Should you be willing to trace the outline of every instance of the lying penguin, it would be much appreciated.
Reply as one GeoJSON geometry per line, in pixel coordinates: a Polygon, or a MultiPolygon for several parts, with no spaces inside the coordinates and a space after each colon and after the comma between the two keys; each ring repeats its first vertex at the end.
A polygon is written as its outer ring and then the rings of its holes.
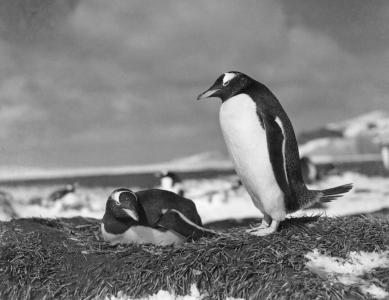
{"type": "Polygon", "coordinates": [[[159,245],[180,244],[187,240],[196,240],[203,236],[218,234],[211,230],[204,228],[193,201],[182,197],[172,192],[158,189],[153,189],[135,192],[125,188],[120,188],[113,191],[109,197],[106,204],[106,210],[103,218],[101,228],[103,239],[113,245],[121,243],[151,243],[159,245]]]}

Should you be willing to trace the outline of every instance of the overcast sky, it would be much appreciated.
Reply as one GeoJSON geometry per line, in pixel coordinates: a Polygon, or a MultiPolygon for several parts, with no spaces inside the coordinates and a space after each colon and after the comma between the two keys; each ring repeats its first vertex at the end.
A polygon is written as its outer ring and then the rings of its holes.
{"type": "Polygon", "coordinates": [[[248,74],[269,87],[280,100],[298,132],[377,109],[389,109],[389,1],[343,0],[221,1],[207,0],[186,1],[75,0],[2,0],[0,6],[0,166],[71,167],[138,164],[162,161],[206,151],[226,152],[218,124],[218,110],[220,103],[216,100],[196,102],[196,95],[208,88],[221,73],[230,70],[238,70],[248,74]]]}

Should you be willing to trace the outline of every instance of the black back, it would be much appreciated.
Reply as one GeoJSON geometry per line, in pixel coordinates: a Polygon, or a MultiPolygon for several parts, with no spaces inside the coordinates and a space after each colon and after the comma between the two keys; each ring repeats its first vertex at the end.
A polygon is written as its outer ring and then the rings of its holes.
{"type": "Polygon", "coordinates": [[[158,222],[162,215],[163,210],[173,209],[180,212],[191,221],[197,225],[202,226],[201,218],[198,214],[196,207],[193,201],[189,199],[180,196],[172,192],[164,190],[158,189],[151,189],[147,190],[136,192],[141,209],[139,213],[139,219],[140,217],[139,225],[152,226],[158,222]]]}
{"type": "Polygon", "coordinates": [[[252,82],[245,88],[241,92],[249,95],[256,104],[258,117],[261,124],[265,127],[268,143],[268,149],[274,172],[278,183],[282,189],[285,195],[285,204],[288,212],[296,210],[300,208],[299,199],[301,194],[303,194],[307,189],[303,181],[300,165],[300,161],[297,141],[293,127],[287,115],[275,95],[264,85],[252,79],[252,82]],[[284,159],[282,153],[282,149],[283,135],[282,130],[275,121],[277,117],[281,120],[286,139],[285,150],[286,178],[283,165],[284,159]]]}

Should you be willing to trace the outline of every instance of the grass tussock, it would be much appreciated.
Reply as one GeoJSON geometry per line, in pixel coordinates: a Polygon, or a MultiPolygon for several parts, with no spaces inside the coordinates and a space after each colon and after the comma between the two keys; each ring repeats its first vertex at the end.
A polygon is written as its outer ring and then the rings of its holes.
{"type": "MultiPolygon", "coordinates": [[[[350,251],[381,251],[389,249],[389,219],[359,216],[331,219],[327,218],[313,219],[293,219],[283,222],[278,233],[267,237],[256,237],[244,233],[244,228],[234,228],[227,231],[225,235],[211,238],[204,238],[194,243],[187,243],[177,247],[162,247],[150,245],[131,245],[112,247],[100,240],[98,220],[79,218],[48,220],[44,219],[22,219],[0,223],[0,299],[90,299],[103,298],[107,295],[115,295],[120,291],[134,298],[156,293],[161,289],[173,291],[182,295],[189,293],[191,284],[195,283],[202,293],[209,295],[209,299],[223,299],[228,296],[239,297],[247,299],[367,299],[356,286],[347,286],[325,280],[310,272],[306,265],[305,253],[317,249],[327,255],[346,258],[350,251]]],[[[380,268],[371,273],[389,290],[388,274],[389,270],[380,268]]]]}

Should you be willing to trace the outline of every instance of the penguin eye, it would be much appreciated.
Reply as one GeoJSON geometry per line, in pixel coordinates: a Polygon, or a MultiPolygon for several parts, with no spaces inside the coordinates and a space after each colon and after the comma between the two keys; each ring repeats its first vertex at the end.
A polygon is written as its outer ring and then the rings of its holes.
{"type": "Polygon", "coordinates": [[[226,86],[228,85],[230,81],[225,81],[227,82],[223,82],[223,84],[221,85],[226,86]]]}

